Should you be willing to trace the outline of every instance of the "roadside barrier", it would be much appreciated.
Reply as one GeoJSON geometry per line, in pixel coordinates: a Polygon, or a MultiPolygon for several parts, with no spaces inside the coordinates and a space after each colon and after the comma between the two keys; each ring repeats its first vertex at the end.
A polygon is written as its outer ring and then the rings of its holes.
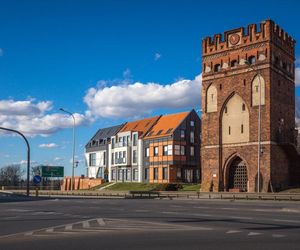
{"type": "MultiPolygon", "coordinates": [[[[211,199],[234,200],[263,200],[286,201],[300,201],[300,193],[241,193],[219,192],[203,192],[171,191],[105,191],[87,191],[89,190],[81,191],[61,191],[39,190],[39,197],[71,197],[78,198],[82,197],[89,198],[115,198],[138,199],[211,199]]],[[[24,190],[8,190],[4,193],[19,194],[24,194],[27,192],[24,190]]],[[[35,190],[31,190],[29,195],[35,196],[35,190]]]]}

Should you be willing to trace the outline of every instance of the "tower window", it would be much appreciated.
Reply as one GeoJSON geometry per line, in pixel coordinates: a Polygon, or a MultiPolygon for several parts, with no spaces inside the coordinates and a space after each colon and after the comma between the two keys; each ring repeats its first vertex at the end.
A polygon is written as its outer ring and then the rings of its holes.
{"type": "Polygon", "coordinates": [[[246,86],[246,79],[243,80],[243,85],[246,86]]]}
{"type": "Polygon", "coordinates": [[[227,105],[225,108],[225,113],[227,113],[227,105]]]}
{"type": "Polygon", "coordinates": [[[230,136],[231,132],[231,127],[229,125],[228,129],[228,133],[230,136]]]}
{"type": "Polygon", "coordinates": [[[244,127],[242,123],[241,125],[241,133],[245,132],[244,131],[244,127]]]}
{"type": "Polygon", "coordinates": [[[278,81],[278,86],[282,85],[281,84],[281,81],[279,79],[278,81]]]}
{"type": "Polygon", "coordinates": [[[222,90],[222,84],[219,85],[220,90],[222,90]]]}
{"type": "Polygon", "coordinates": [[[254,56],[250,56],[248,59],[249,64],[251,64],[251,65],[255,63],[256,61],[256,57],[254,56]]]}
{"type": "Polygon", "coordinates": [[[231,67],[237,67],[238,65],[238,64],[237,60],[232,60],[230,64],[231,67]]]}
{"type": "Polygon", "coordinates": [[[245,104],[242,104],[242,111],[245,111],[245,104]]]}
{"type": "Polygon", "coordinates": [[[216,72],[220,72],[221,70],[221,65],[220,64],[216,64],[214,67],[214,71],[216,72]]]}

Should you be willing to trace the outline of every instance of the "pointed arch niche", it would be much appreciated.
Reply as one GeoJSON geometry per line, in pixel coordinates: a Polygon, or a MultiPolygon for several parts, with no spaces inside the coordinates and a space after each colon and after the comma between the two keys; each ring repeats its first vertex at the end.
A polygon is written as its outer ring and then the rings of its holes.
{"type": "Polygon", "coordinates": [[[212,84],[208,87],[206,95],[206,112],[210,113],[211,112],[216,112],[217,110],[217,88],[212,84]]]}
{"type": "Polygon", "coordinates": [[[263,77],[260,74],[255,76],[252,82],[252,106],[258,106],[259,104],[259,97],[260,93],[259,92],[259,87],[261,83],[261,105],[265,105],[265,82],[263,77]]]}
{"type": "Polygon", "coordinates": [[[249,142],[249,111],[247,106],[242,98],[238,94],[234,94],[228,101],[226,105],[223,110],[222,117],[222,143],[234,143],[249,142]]]}

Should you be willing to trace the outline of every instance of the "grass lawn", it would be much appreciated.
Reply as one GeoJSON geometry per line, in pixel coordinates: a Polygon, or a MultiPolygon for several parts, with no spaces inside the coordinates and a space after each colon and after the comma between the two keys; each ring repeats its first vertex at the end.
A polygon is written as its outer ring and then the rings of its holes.
{"type": "Polygon", "coordinates": [[[112,183],[110,182],[106,182],[100,185],[98,185],[89,189],[90,190],[100,190],[98,189],[106,186],[112,183]]]}
{"type": "Polygon", "coordinates": [[[292,189],[288,189],[281,192],[288,193],[286,192],[291,193],[300,193],[300,188],[290,188],[292,189]]]}
{"type": "Polygon", "coordinates": [[[138,183],[117,183],[111,186],[106,188],[105,190],[120,191],[151,191],[157,188],[160,184],[139,183],[138,183]]]}
{"type": "Polygon", "coordinates": [[[200,191],[201,184],[182,184],[183,188],[180,190],[178,191],[196,191],[196,192],[200,191]]]}
{"type": "MultiPolygon", "coordinates": [[[[105,190],[120,191],[147,191],[164,190],[164,184],[160,184],[140,183],[116,183],[116,184],[106,188],[105,190]]],[[[199,191],[200,189],[200,184],[182,184],[183,188],[177,191],[199,191]]]]}

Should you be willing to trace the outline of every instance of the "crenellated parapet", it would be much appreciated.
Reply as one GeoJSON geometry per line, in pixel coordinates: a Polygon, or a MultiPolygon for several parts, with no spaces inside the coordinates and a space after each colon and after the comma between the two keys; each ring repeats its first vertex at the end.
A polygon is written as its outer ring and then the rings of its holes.
{"type": "Polygon", "coordinates": [[[259,63],[272,65],[282,71],[287,75],[292,78],[294,77],[294,73],[295,67],[294,63],[295,47],[295,40],[281,28],[271,20],[262,21],[259,25],[253,24],[249,24],[246,28],[242,27],[226,31],[222,34],[216,34],[212,37],[207,37],[202,40],[203,77],[205,77],[217,73],[227,73],[232,70],[236,71],[239,69],[246,68],[245,64],[245,60],[259,63]]]}
{"type": "Polygon", "coordinates": [[[260,23],[259,25],[253,24],[248,25],[246,28],[242,27],[224,32],[224,35],[220,34],[216,34],[212,37],[207,37],[202,40],[202,52],[203,56],[222,52],[231,49],[239,48],[244,46],[248,46],[249,44],[258,43],[266,41],[270,41],[276,43],[276,45],[281,46],[283,50],[284,50],[290,54],[294,54],[295,40],[286,32],[271,20],[267,20],[260,23]]]}

